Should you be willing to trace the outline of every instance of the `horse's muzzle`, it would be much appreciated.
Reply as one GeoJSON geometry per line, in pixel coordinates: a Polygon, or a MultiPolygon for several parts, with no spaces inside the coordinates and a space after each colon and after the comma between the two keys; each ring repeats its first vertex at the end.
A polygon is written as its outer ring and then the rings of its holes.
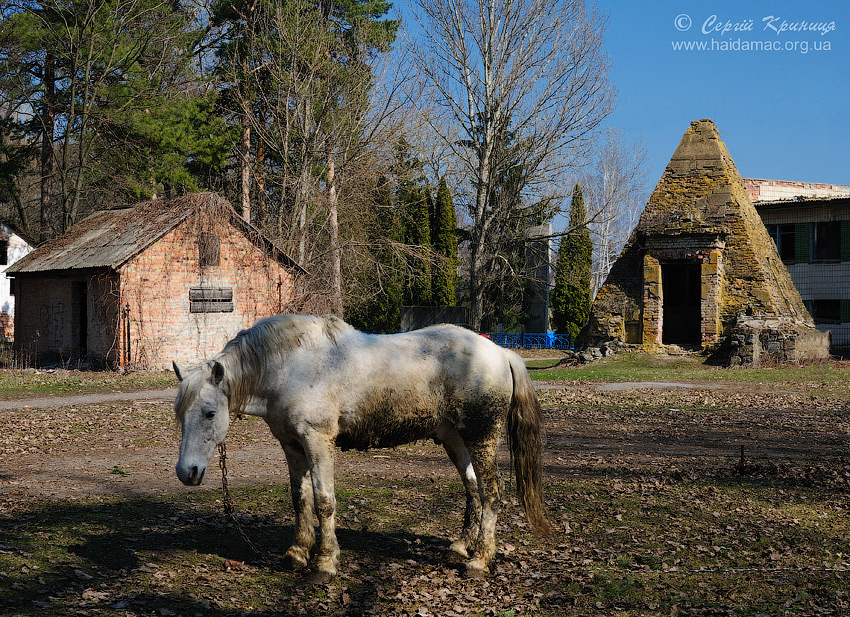
{"type": "Polygon", "coordinates": [[[206,468],[195,465],[189,466],[183,466],[178,464],[176,468],[177,475],[183,484],[189,486],[195,486],[200,485],[204,477],[206,468]]]}

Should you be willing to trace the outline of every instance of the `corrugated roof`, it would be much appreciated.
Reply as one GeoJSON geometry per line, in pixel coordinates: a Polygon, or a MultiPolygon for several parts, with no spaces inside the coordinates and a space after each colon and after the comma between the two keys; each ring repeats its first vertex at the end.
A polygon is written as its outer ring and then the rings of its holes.
{"type": "Polygon", "coordinates": [[[213,193],[199,193],[173,199],[143,202],[132,208],[98,211],[76,224],[63,235],[39,247],[7,269],[7,274],[102,268],[117,269],[172,230],[201,208],[222,208],[231,217],[231,222],[263,244],[266,249],[274,252],[279,260],[299,269],[297,265],[277,247],[236,214],[227,200],[213,193]]]}

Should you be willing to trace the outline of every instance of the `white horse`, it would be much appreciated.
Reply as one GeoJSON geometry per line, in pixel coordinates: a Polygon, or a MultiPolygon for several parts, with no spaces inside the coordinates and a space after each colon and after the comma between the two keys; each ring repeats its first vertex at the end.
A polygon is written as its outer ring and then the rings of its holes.
{"type": "Polygon", "coordinates": [[[505,422],[520,502],[533,529],[544,533],[552,529],[542,499],[541,468],[541,410],[522,358],[471,332],[454,326],[437,326],[395,335],[365,335],[335,317],[280,315],[260,320],[227,343],[224,350],[184,377],[176,362],[174,366],[180,384],[174,410],[182,431],[176,474],[185,485],[199,485],[217,445],[224,440],[232,412],[262,416],[282,446],[288,463],[295,518],[294,541],[285,556],[294,567],[312,567],[316,582],[328,581],[337,573],[339,550],[335,533],[334,446],[360,449],[392,447],[428,437],[442,444],[459,473],[466,490],[466,509],[462,532],[450,549],[465,559],[468,576],[485,576],[496,553],[495,530],[499,502],[496,457],[498,440],[505,422]],[[320,542],[315,547],[314,512],[320,525],[320,542]]]}

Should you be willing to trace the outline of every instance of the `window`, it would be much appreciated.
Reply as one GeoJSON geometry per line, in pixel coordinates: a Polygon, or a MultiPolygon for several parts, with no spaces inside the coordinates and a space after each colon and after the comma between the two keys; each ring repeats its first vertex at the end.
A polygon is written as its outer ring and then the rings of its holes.
{"type": "Polygon", "coordinates": [[[767,228],[776,245],[780,256],[784,263],[795,263],[795,239],[796,237],[794,224],[779,224],[777,225],[769,225],[767,228]]]}
{"type": "Polygon", "coordinates": [[[841,253],[840,249],[841,229],[840,222],[819,222],[813,224],[813,260],[818,261],[839,261],[841,253]]]}
{"type": "Polygon", "coordinates": [[[203,232],[199,234],[198,242],[199,254],[199,264],[201,267],[220,266],[220,238],[215,234],[207,232],[203,232]]]}
{"type": "Polygon", "coordinates": [[[841,322],[840,300],[830,300],[832,299],[820,300],[816,299],[812,301],[812,316],[815,323],[826,324],[836,324],[841,322]]]}
{"type": "Polygon", "coordinates": [[[0,240],[0,265],[8,265],[8,240],[0,240]]]}
{"type": "Polygon", "coordinates": [[[189,288],[190,313],[228,313],[233,312],[234,308],[232,288],[202,288],[189,288]]]}

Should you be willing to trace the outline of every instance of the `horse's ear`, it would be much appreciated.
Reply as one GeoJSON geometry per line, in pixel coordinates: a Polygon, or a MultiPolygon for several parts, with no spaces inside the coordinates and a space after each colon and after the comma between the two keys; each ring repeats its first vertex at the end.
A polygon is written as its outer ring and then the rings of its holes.
{"type": "Polygon", "coordinates": [[[173,361],[172,363],[174,371],[177,377],[178,381],[182,382],[183,380],[183,376],[182,371],[176,361],[173,361]]]}
{"type": "Polygon", "coordinates": [[[224,377],[224,368],[222,364],[216,360],[211,363],[211,376],[213,383],[217,386],[223,381],[224,377]]]}

